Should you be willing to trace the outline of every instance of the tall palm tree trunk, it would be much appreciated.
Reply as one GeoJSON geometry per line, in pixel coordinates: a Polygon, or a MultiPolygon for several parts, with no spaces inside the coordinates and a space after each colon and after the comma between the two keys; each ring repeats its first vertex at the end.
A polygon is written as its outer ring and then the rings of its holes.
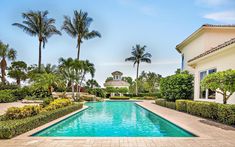
{"type": "Polygon", "coordinates": [[[5,75],[6,77],[6,72],[5,72],[7,64],[4,56],[3,59],[1,61],[1,80],[3,84],[6,84],[6,80],[5,75]]]}
{"type": "Polygon", "coordinates": [[[42,39],[39,39],[39,55],[38,66],[38,70],[40,73],[41,69],[41,55],[42,57],[41,52],[42,39]]]}
{"type": "Polygon", "coordinates": [[[16,82],[19,87],[21,83],[21,82],[20,78],[17,78],[16,82]]]}
{"type": "Polygon", "coordinates": [[[136,95],[138,95],[138,79],[139,67],[139,63],[137,63],[137,67],[136,80],[136,95]]]}
{"type": "Polygon", "coordinates": [[[72,90],[72,97],[75,101],[76,99],[75,100],[74,89],[74,83],[75,82],[71,81],[71,84],[72,88],[71,86],[72,90]]]}
{"type": "Polygon", "coordinates": [[[80,48],[81,44],[79,40],[78,39],[77,47],[78,51],[77,52],[77,58],[79,61],[80,57],[80,48]]]}

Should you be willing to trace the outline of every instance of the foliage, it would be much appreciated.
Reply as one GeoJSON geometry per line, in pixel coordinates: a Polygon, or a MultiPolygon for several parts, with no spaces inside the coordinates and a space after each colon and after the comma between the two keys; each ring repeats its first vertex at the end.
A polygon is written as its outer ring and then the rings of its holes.
{"type": "Polygon", "coordinates": [[[20,87],[18,85],[14,84],[7,83],[3,84],[5,83],[0,83],[0,90],[12,90],[17,89],[20,87]]]}
{"type": "Polygon", "coordinates": [[[91,89],[93,88],[89,88],[87,92],[90,94],[95,95],[95,96],[105,98],[106,96],[106,91],[104,89],[100,88],[95,88],[91,89]]]}
{"type": "Polygon", "coordinates": [[[123,87],[124,88],[112,87],[106,87],[106,92],[110,94],[111,93],[113,93],[120,94],[118,93],[125,94],[129,91],[128,89],[123,87]]]}
{"type": "Polygon", "coordinates": [[[44,109],[44,110],[49,111],[50,111],[64,107],[65,107],[72,104],[72,102],[68,99],[57,99],[49,103],[49,105],[47,105],[44,109]]]}
{"type": "Polygon", "coordinates": [[[217,103],[206,102],[202,102],[198,101],[199,102],[191,101],[187,101],[187,112],[190,114],[200,116],[205,118],[216,119],[217,119],[218,105],[217,103]]]}
{"type": "MultiPolygon", "coordinates": [[[[133,47],[132,48],[132,53],[131,51],[132,56],[128,58],[125,59],[125,61],[129,61],[134,62],[134,67],[137,63],[137,65],[136,80],[138,80],[139,69],[139,65],[141,62],[150,63],[151,63],[151,59],[149,59],[153,56],[149,53],[145,53],[146,46],[135,45],[137,46],[133,47]]],[[[138,93],[138,83],[135,84],[136,88],[136,96],[138,93]]]]}
{"type": "Polygon", "coordinates": [[[13,102],[17,100],[15,96],[12,94],[12,90],[0,90],[0,103],[4,103],[13,102]]]}
{"type": "Polygon", "coordinates": [[[80,48],[82,42],[83,44],[83,40],[86,40],[91,39],[97,37],[101,37],[101,34],[97,31],[94,30],[90,31],[89,30],[90,24],[92,23],[93,19],[89,17],[88,18],[88,13],[81,10],[79,12],[75,10],[74,12],[74,16],[72,20],[67,16],[64,17],[64,20],[62,28],[67,34],[74,38],[76,38],[77,42],[78,53],[77,54],[77,58],[79,61],[80,52],[80,48]]]}
{"type": "Polygon", "coordinates": [[[193,91],[193,75],[185,73],[180,73],[182,74],[177,74],[169,76],[165,78],[162,78],[160,82],[160,90],[164,98],[169,101],[173,101],[173,102],[178,99],[189,99],[192,97],[193,91]]]}
{"type": "Polygon", "coordinates": [[[228,99],[230,98],[235,91],[235,70],[226,70],[228,71],[223,71],[207,75],[202,81],[201,84],[204,89],[210,89],[217,92],[218,93],[223,95],[223,103],[226,104],[228,99]]]}
{"type": "Polygon", "coordinates": [[[54,102],[54,99],[49,97],[50,98],[44,98],[43,101],[42,106],[45,107],[49,105],[53,100],[54,102]]]}
{"type": "Polygon", "coordinates": [[[130,98],[131,97],[121,96],[114,96],[110,97],[110,99],[119,100],[129,100],[130,98]]]}
{"type": "Polygon", "coordinates": [[[11,138],[18,135],[26,132],[33,129],[38,127],[51,121],[68,114],[72,112],[82,108],[83,105],[79,103],[80,104],[75,104],[65,107],[51,111],[44,112],[39,114],[32,117],[28,117],[23,119],[14,120],[0,121],[0,138],[3,139],[11,138]]]}
{"type": "Polygon", "coordinates": [[[33,84],[33,87],[37,88],[41,88],[46,89],[48,90],[49,94],[52,94],[53,89],[53,85],[57,85],[58,86],[63,85],[63,81],[61,77],[58,75],[50,73],[49,74],[45,73],[46,74],[39,74],[35,80],[33,84]]]}
{"type": "Polygon", "coordinates": [[[1,74],[1,80],[4,85],[6,82],[6,75],[7,63],[7,59],[9,60],[13,60],[13,62],[16,58],[16,49],[15,51],[12,47],[11,49],[8,44],[4,44],[4,43],[0,41],[0,56],[1,60],[0,58],[1,62],[0,60],[1,74]]]}
{"type": "Polygon", "coordinates": [[[25,87],[27,86],[20,88],[19,88],[13,91],[12,90],[12,94],[19,100],[22,100],[23,99],[27,96],[31,95],[31,91],[32,92],[29,87],[25,87]]]}
{"type": "Polygon", "coordinates": [[[38,66],[39,72],[41,69],[41,46],[45,47],[45,45],[49,38],[54,35],[61,35],[60,31],[57,30],[54,24],[55,24],[55,19],[51,18],[48,18],[47,16],[49,12],[47,11],[30,11],[26,13],[21,14],[24,20],[22,23],[23,24],[18,23],[14,23],[13,25],[18,27],[31,36],[35,36],[38,37],[39,43],[39,57],[38,66]]]}
{"type": "Polygon", "coordinates": [[[235,125],[235,105],[221,104],[219,104],[218,107],[218,121],[222,122],[222,123],[230,125],[235,125]]]}
{"type": "Polygon", "coordinates": [[[23,61],[14,61],[16,62],[12,62],[10,68],[9,66],[8,73],[9,77],[14,78],[12,79],[16,79],[17,86],[18,85],[20,85],[22,80],[23,80],[23,81],[27,79],[27,64],[23,61]]]}
{"type": "Polygon", "coordinates": [[[106,82],[112,81],[113,79],[113,77],[107,77],[105,81],[106,82]]]}
{"type": "Polygon", "coordinates": [[[184,112],[187,112],[187,102],[190,100],[176,100],[176,110],[184,112]]]}
{"type": "Polygon", "coordinates": [[[176,110],[177,110],[189,113],[190,114],[195,115],[206,118],[212,119],[220,122],[226,124],[230,125],[234,125],[235,123],[235,105],[224,104],[220,104],[212,102],[193,101],[187,100],[177,100],[176,103],[176,110]]]}
{"type": "Polygon", "coordinates": [[[89,79],[86,83],[86,88],[96,88],[100,87],[100,86],[97,81],[93,79],[89,79]]]}
{"type": "Polygon", "coordinates": [[[171,102],[167,101],[164,99],[157,99],[156,98],[155,103],[158,105],[172,109],[176,109],[176,103],[175,102],[171,102]]]}
{"type": "Polygon", "coordinates": [[[137,83],[138,81],[138,91],[142,93],[153,93],[158,91],[159,89],[160,83],[160,79],[161,81],[162,76],[153,72],[147,72],[143,71],[139,77],[137,83]]]}
{"type": "Polygon", "coordinates": [[[39,114],[40,110],[41,112],[41,107],[39,106],[27,105],[23,107],[12,107],[8,108],[5,114],[4,114],[6,119],[8,120],[11,119],[20,119],[28,117],[31,117],[35,115],[39,114]]]}
{"type": "Polygon", "coordinates": [[[82,95],[80,99],[84,101],[94,101],[95,100],[95,96],[93,95],[82,95]]]}

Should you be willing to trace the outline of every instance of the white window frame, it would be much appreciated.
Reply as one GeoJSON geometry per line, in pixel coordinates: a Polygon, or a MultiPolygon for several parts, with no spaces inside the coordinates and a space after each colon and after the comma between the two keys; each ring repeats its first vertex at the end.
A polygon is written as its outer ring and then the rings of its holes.
{"type": "Polygon", "coordinates": [[[206,97],[205,98],[201,98],[201,79],[200,75],[201,77],[201,72],[205,72],[206,70],[206,76],[209,75],[209,71],[215,69],[217,73],[217,69],[218,68],[214,67],[212,68],[211,68],[204,70],[199,71],[199,99],[202,100],[208,100],[213,101],[217,98],[213,99],[208,99],[209,91],[210,90],[206,89],[206,97]]]}

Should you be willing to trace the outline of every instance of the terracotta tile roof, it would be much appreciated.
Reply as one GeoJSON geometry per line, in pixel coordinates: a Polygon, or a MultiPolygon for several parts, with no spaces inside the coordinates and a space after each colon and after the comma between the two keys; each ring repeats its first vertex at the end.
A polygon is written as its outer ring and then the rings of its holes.
{"type": "Polygon", "coordinates": [[[200,28],[195,31],[189,36],[179,44],[176,46],[176,50],[180,53],[181,53],[181,49],[180,51],[181,46],[191,39],[196,35],[200,33],[203,29],[208,28],[235,28],[235,24],[225,25],[221,25],[207,24],[203,24],[200,28]]]}
{"type": "Polygon", "coordinates": [[[232,38],[232,39],[221,44],[213,48],[212,48],[209,50],[197,56],[192,59],[189,60],[188,63],[200,58],[212,53],[224,48],[225,47],[235,43],[235,38],[232,38]]]}
{"type": "Polygon", "coordinates": [[[222,25],[218,25],[208,24],[203,24],[202,27],[204,26],[205,27],[235,27],[235,24],[222,25]]]}

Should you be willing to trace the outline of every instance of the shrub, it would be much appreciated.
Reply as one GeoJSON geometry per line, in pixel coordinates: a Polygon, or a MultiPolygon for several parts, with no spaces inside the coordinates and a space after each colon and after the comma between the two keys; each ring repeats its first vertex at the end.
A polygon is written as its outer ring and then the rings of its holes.
{"type": "Polygon", "coordinates": [[[42,106],[45,107],[51,103],[54,99],[52,98],[44,98],[43,101],[42,106]]]}
{"type": "Polygon", "coordinates": [[[49,105],[45,107],[45,110],[48,111],[54,110],[60,108],[65,107],[73,103],[68,99],[57,99],[49,103],[49,105]]]}
{"type": "Polygon", "coordinates": [[[162,78],[160,82],[160,90],[162,94],[163,98],[164,98],[168,101],[174,101],[180,99],[188,99],[192,97],[193,89],[193,76],[190,74],[184,73],[180,73],[182,74],[176,74],[171,76],[165,77],[167,78],[162,78]]]}
{"type": "Polygon", "coordinates": [[[130,98],[131,97],[121,96],[113,96],[109,99],[120,100],[129,100],[130,98]]]}
{"type": "Polygon", "coordinates": [[[176,105],[175,102],[170,102],[166,101],[166,107],[172,109],[176,110],[174,109],[176,109],[176,105]]]}
{"type": "Polygon", "coordinates": [[[218,104],[216,103],[208,102],[192,101],[187,101],[187,112],[190,114],[200,116],[205,118],[216,119],[217,117],[218,108],[218,104]]]}
{"type": "Polygon", "coordinates": [[[24,88],[19,88],[13,91],[12,93],[18,100],[22,100],[23,99],[29,95],[30,95],[31,92],[29,87],[22,87],[24,88]]]}
{"type": "Polygon", "coordinates": [[[17,100],[16,97],[11,93],[14,91],[10,90],[0,90],[0,103],[4,103],[13,102],[17,100]]]}
{"type": "Polygon", "coordinates": [[[11,138],[18,135],[26,132],[33,129],[38,127],[44,124],[63,116],[68,114],[72,112],[82,108],[82,104],[80,103],[78,104],[74,104],[66,107],[51,111],[47,112],[41,113],[40,114],[35,116],[22,119],[15,120],[1,121],[0,122],[0,138],[3,139],[11,138]]]}
{"type": "Polygon", "coordinates": [[[156,98],[152,96],[144,96],[144,99],[147,100],[155,100],[156,98]]]}
{"type": "Polygon", "coordinates": [[[18,85],[6,83],[7,84],[0,83],[0,90],[14,90],[19,88],[19,86],[18,85]]]}
{"type": "Polygon", "coordinates": [[[20,119],[33,116],[39,114],[39,113],[41,109],[41,107],[39,106],[27,105],[23,107],[12,107],[8,108],[5,114],[4,115],[6,119],[20,119]]]}
{"type": "Polygon", "coordinates": [[[184,112],[187,112],[187,102],[190,100],[177,100],[176,103],[176,110],[184,112]]]}
{"type": "Polygon", "coordinates": [[[172,109],[176,109],[176,105],[175,102],[169,102],[164,99],[159,99],[155,100],[155,103],[158,105],[172,109]]]}
{"type": "Polygon", "coordinates": [[[94,101],[95,100],[95,96],[93,95],[82,95],[80,98],[81,100],[86,101],[94,101]]]}
{"type": "Polygon", "coordinates": [[[166,100],[164,99],[156,99],[155,102],[156,104],[161,106],[166,107],[166,100]]]}
{"type": "Polygon", "coordinates": [[[231,105],[219,104],[218,107],[218,121],[222,122],[222,123],[230,125],[234,125],[235,123],[235,105],[231,105]]]}

